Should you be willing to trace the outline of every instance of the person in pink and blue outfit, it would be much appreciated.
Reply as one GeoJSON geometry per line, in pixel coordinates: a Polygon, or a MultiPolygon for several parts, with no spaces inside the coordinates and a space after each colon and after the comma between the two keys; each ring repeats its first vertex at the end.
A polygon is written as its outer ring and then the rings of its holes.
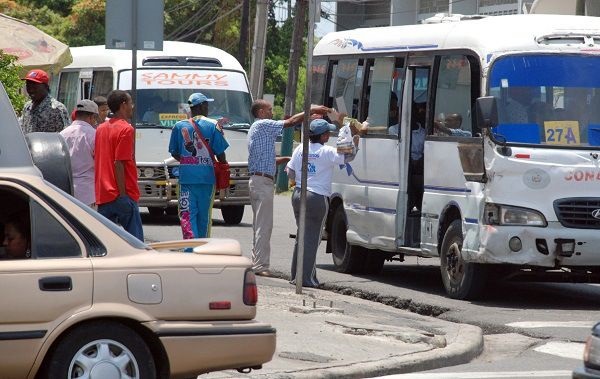
{"type": "Polygon", "coordinates": [[[172,131],[169,146],[169,152],[179,163],[179,216],[184,240],[185,239],[210,237],[210,233],[212,221],[212,211],[215,189],[215,179],[213,161],[210,150],[220,162],[226,162],[225,151],[229,146],[217,121],[206,117],[208,113],[208,103],[214,101],[201,93],[192,93],[188,101],[193,119],[180,121],[175,125],[172,131]]]}

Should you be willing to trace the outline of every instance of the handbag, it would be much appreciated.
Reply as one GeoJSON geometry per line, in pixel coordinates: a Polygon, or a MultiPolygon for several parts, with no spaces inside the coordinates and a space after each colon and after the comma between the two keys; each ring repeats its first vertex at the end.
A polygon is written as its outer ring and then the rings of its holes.
{"type": "Polygon", "coordinates": [[[205,141],[202,133],[194,120],[190,117],[189,121],[192,125],[197,133],[199,138],[202,143],[207,149],[212,159],[215,177],[215,183],[216,189],[225,189],[229,188],[230,176],[230,165],[226,162],[221,162],[215,159],[215,156],[211,148],[205,141]]]}

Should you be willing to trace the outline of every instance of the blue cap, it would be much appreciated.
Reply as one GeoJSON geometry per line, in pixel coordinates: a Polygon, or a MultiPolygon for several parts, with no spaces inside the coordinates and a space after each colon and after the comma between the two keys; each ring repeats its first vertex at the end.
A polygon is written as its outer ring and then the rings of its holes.
{"type": "Polygon", "coordinates": [[[324,119],[314,119],[310,124],[310,135],[314,136],[315,135],[319,135],[325,133],[325,132],[334,131],[337,129],[335,125],[329,123],[324,119]]]}
{"type": "Polygon", "coordinates": [[[205,102],[211,102],[215,100],[211,98],[207,98],[204,94],[200,93],[194,93],[189,97],[188,102],[188,104],[193,107],[194,106],[201,104],[205,102]]]}

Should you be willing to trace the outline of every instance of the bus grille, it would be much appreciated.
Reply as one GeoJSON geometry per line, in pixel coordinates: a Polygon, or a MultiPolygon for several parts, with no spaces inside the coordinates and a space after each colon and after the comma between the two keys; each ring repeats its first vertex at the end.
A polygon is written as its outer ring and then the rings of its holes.
{"type": "Polygon", "coordinates": [[[564,227],[582,229],[600,229],[600,198],[568,198],[554,201],[554,208],[559,221],[564,227]]]}

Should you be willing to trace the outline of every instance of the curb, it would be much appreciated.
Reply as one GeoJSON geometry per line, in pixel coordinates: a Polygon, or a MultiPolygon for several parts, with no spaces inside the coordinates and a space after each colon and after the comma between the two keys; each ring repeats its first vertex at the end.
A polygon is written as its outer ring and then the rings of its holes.
{"type": "MultiPolygon", "coordinates": [[[[467,363],[479,356],[483,349],[483,334],[481,328],[466,324],[458,324],[455,338],[448,346],[442,349],[435,349],[428,351],[373,361],[353,363],[345,366],[336,366],[292,372],[271,373],[266,376],[272,378],[304,378],[308,379],[317,378],[361,378],[424,371],[467,363]]],[[[260,377],[264,375],[256,375],[260,377]]]]}

